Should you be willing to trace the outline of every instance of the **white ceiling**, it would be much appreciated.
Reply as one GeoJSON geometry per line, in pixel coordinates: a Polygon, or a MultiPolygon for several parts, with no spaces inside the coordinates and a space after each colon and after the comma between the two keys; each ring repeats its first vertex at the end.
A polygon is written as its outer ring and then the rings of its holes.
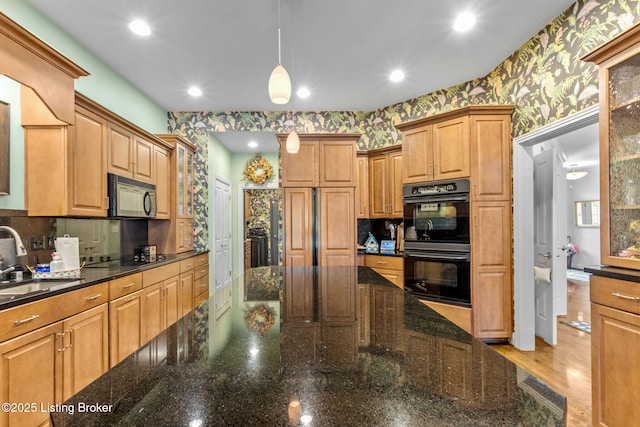
{"type": "MultiPolygon", "coordinates": [[[[282,63],[291,75],[294,90],[303,85],[309,88],[311,96],[305,100],[294,97],[287,105],[278,106],[270,102],[267,91],[268,76],[278,62],[278,0],[187,0],[183,2],[172,0],[27,0],[33,5],[135,86],[168,111],[253,111],[286,110],[311,111],[372,110],[400,102],[485,75],[572,4],[574,0],[358,0],[281,0],[282,63]],[[477,26],[469,33],[454,33],[451,29],[453,18],[464,9],[477,13],[477,26]],[[134,18],[143,18],[150,23],[153,33],[149,38],[139,38],[128,31],[127,23],[134,18]],[[391,83],[386,76],[397,67],[404,70],[407,79],[399,83],[391,83]],[[200,86],[204,94],[196,99],[185,92],[192,85],[200,86]]],[[[232,147],[232,152],[245,151],[244,147],[232,147]]]]}

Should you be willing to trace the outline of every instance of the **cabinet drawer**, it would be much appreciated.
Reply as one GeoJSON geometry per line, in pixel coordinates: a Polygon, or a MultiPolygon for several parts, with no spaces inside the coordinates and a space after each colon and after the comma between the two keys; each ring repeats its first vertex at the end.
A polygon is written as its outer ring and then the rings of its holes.
{"type": "Polygon", "coordinates": [[[142,272],[143,283],[143,287],[149,286],[164,280],[177,275],[180,273],[180,264],[176,262],[170,264],[148,270],[142,272]]]}
{"type": "Polygon", "coordinates": [[[372,268],[380,268],[396,270],[403,271],[403,258],[401,257],[390,256],[374,255],[365,255],[365,266],[372,268]]]}
{"type": "Polygon", "coordinates": [[[136,291],[142,289],[142,273],[137,273],[130,275],[126,276],[109,281],[109,299],[112,300],[136,291]]]}
{"type": "Polygon", "coordinates": [[[200,266],[208,265],[209,259],[209,255],[210,254],[206,253],[194,257],[195,264],[195,268],[202,267],[200,266]]]}
{"type": "Polygon", "coordinates": [[[590,282],[590,295],[592,303],[600,304],[632,313],[640,314],[640,283],[627,281],[592,275],[590,282]]]}
{"type": "Polygon", "coordinates": [[[108,301],[109,283],[103,283],[51,297],[5,310],[0,312],[0,341],[6,340],[68,317],[97,306],[108,301]]]}
{"type": "Polygon", "coordinates": [[[209,283],[208,279],[208,275],[199,278],[195,280],[194,285],[194,295],[197,296],[204,292],[204,291],[208,290],[209,283]]]}
{"type": "Polygon", "coordinates": [[[180,273],[183,273],[193,269],[195,266],[195,258],[191,258],[184,260],[180,261],[180,273]]]}
{"type": "Polygon", "coordinates": [[[206,276],[208,276],[209,272],[209,268],[208,263],[207,265],[196,267],[194,271],[194,278],[197,279],[206,276]]]}
{"type": "Polygon", "coordinates": [[[201,303],[209,298],[209,294],[208,290],[207,290],[194,298],[194,307],[196,307],[201,303]]]}

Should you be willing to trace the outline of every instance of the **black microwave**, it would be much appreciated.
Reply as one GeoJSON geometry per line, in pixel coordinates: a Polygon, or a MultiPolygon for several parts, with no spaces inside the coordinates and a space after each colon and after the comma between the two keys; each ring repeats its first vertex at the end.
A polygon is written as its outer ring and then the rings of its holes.
{"type": "Polygon", "coordinates": [[[155,185],[109,173],[108,176],[108,192],[109,204],[108,213],[109,217],[136,218],[155,218],[156,214],[156,192],[155,185]]]}

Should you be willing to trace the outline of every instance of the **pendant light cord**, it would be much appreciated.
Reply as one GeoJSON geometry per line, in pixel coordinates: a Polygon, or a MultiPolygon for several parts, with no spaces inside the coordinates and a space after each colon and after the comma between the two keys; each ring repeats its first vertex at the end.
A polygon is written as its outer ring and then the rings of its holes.
{"type": "Polygon", "coordinates": [[[278,60],[278,64],[281,65],[281,26],[280,17],[281,13],[280,0],[278,0],[278,55],[279,59],[278,60]]]}

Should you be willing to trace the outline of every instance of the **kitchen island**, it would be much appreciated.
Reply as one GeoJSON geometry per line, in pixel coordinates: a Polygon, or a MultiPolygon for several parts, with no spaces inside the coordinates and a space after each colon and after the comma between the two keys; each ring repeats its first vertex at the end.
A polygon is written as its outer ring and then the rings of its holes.
{"type": "Polygon", "coordinates": [[[491,349],[367,267],[259,267],[236,279],[232,308],[217,316],[210,298],[66,402],[50,408],[54,426],[157,425],[207,426],[212,425],[307,425],[316,426],[345,425],[468,426],[565,425],[566,399],[491,349]]]}

